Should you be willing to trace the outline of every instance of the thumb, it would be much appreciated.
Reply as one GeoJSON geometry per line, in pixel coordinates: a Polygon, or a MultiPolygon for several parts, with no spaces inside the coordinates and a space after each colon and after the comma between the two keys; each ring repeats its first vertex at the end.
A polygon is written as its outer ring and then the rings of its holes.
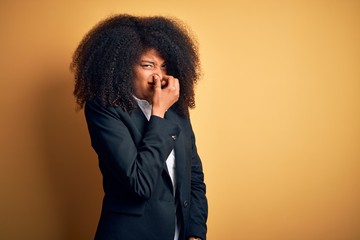
{"type": "Polygon", "coordinates": [[[155,75],[153,79],[154,79],[154,88],[157,89],[161,89],[161,84],[160,77],[157,75],[155,75]]]}

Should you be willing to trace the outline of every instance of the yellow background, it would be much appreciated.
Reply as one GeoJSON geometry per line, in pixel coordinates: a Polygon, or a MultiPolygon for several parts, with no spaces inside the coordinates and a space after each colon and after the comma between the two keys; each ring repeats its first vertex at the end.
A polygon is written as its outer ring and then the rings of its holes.
{"type": "Polygon", "coordinates": [[[225,239],[258,240],[360,240],[360,0],[318,0],[290,1],[282,0],[163,1],[117,0],[19,1],[1,0],[0,5],[0,129],[0,239],[69,240],[92,239],[98,219],[102,195],[101,180],[97,165],[97,159],[90,145],[83,112],[76,112],[72,94],[73,78],[68,69],[72,53],[83,35],[100,20],[114,13],[175,16],[185,21],[198,37],[204,76],[197,87],[197,108],[192,111],[192,120],[205,170],[209,203],[208,238],[212,240],[225,239]]]}

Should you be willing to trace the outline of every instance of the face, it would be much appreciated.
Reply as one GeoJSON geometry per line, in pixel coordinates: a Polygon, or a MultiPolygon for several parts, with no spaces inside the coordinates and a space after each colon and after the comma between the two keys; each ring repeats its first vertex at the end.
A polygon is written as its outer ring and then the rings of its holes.
{"type": "Polygon", "coordinates": [[[134,77],[135,75],[134,84],[134,94],[137,98],[141,99],[146,100],[151,103],[152,102],[154,82],[154,78],[159,77],[157,78],[162,79],[165,74],[166,76],[166,65],[165,61],[155,49],[149,49],[144,52],[140,57],[139,61],[135,64],[134,69],[134,77]]]}

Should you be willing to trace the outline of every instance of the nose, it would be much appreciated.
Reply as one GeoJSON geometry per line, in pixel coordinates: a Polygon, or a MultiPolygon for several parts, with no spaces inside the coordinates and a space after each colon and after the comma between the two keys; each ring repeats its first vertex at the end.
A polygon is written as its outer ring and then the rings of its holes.
{"type": "Polygon", "coordinates": [[[152,74],[153,81],[154,80],[161,80],[162,79],[162,75],[157,73],[156,73],[152,74]]]}
{"type": "Polygon", "coordinates": [[[157,69],[154,69],[153,77],[157,77],[161,80],[166,73],[163,69],[159,68],[155,68],[157,69]]]}

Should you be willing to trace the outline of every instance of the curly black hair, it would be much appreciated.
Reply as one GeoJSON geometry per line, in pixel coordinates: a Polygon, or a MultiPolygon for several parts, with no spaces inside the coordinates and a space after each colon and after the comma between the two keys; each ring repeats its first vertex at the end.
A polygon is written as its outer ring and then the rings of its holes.
{"type": "Polygon", "coordinates": [[[99,23],[85,35],[74,53],[70,68],[75,74],[75,84],[74,93],[78,106],[82,109],[87,101],[97,97],[105,107],[111,106],[120,107],[126,111],[130,112],[137,106],[133,97],[134,65],[139,59],[142,53],[151,48],[155,48],[167,62],[167,74],[179,79],[181,88],[178,102],[174,105],[175,111],[184,116],[188,116],[190,108],[195,108],[194,87],[200,77],[200,66],[197,43],[194,36],[180,20],[173,18],[159,16],[143,17],[122,14],[109,17],[99,23]]]}

